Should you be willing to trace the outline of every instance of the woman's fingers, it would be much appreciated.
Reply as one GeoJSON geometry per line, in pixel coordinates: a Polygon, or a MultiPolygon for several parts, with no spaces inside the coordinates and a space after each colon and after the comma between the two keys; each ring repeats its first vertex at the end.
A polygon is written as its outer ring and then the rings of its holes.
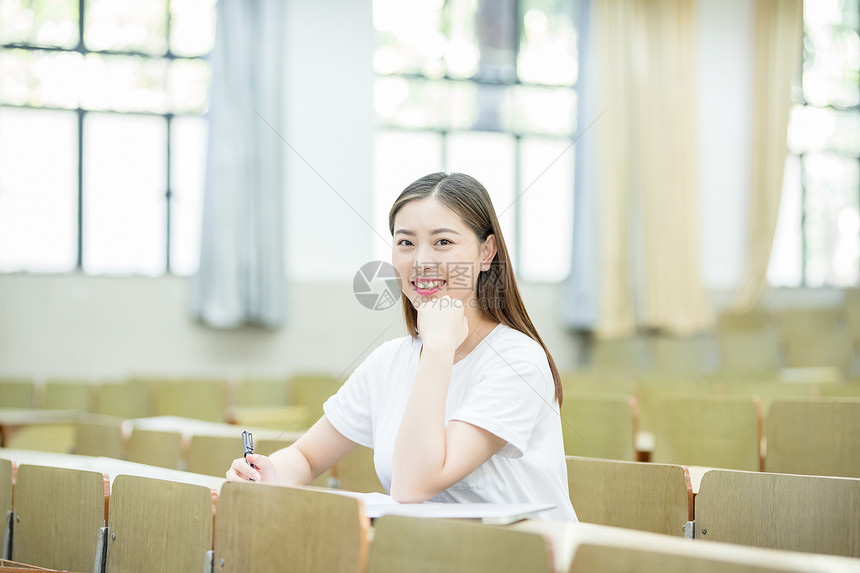
{"type": "MultiPolygon", "coordinates": [[[[248,460],[241,458],[235,459],[232,463],[230,468],[225,475],[229,481],[262,481],[262,476],[256,467],[260,460],[253,458],[266,458],[263,456],[256,456],[249,453],[248,460]],[[250,465],[249,462],[254,465],[250,465]]],[[[270,463],[272,463],[266,459],[270,463]]]]}

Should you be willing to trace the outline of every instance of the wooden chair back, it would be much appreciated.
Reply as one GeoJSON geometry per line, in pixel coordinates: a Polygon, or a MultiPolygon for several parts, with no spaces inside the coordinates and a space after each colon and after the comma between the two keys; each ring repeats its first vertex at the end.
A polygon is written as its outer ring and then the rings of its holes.
{"type": "Polygon", "coordinates": [[[372,449],[360,445],[337,463],[335,471],[340,490],[341,489],[357,492],[372,492],[387,493],[382,486],[376,473],[373,457],[374,453],[372,449]]]}
{"type": "Polygon", "coordinates": [[[658,415],[654,423],[654,448],[651,458],[653,462],[758,471],[761,467],[762,416],[758,399],[754,397],[729,397],[719,398],[702,396],[689,398],[671,397],[661,401],[657,406],[658,415]]]}
{"type": "Polygon", "coordinates": [[[703,476],[695,504],[696,526],[696,537],[701,539],[793,551],[860,557],[860,530],[857,526],[860,509],[860,479],[714,470],[708,472],[703,476]]]}
{"type": "Polygon", "coordinates": [[[159,416],[170,415],[219,422],[226,421],[228,410],[228,385],[226,381],[220,380],[161,380],[154,382],[154,415],[159,416]]]}
{"type": "Polygon", "coordinates": [[[79,422],[76,426],[74,453],[78,455],[109,457],[119,459],[125,458],[125,452],[122,425],[123,419],[103,416],[98,416],[79,422]]]}
{"type": "Polygon", "coordinates": [[[567,456],[566,460],[571,501],[579,521],[684,537],[684,523],[693,519],[693,497],[689,473],[683,466],[652,463],[630,462],[567,456]]]}
{"type": "Polygon", "coordinates": [[[638,409],[635,399],[630,396],[620,396],[584,394],[566,394],[561,409],[562,430],[565,454],[568,455],[632,461],[635,457],[635,435],[638,428],[638,409]]]}
{"type": "Polygon", "coordinates": [[[591,345],[591,366],[598,369],[628,370],[637,371],[647,367],[649,362],[647,349],[643,340],[638,338],[605,340],[595,339],[591,345]]]}
{"type": "Polygon", "coordinates": [[[766,425],[767,431],[767,453],[765,461],[766,470],[771,472],[860,478],[860,398],[832,398],[817,400],[778,400],[771,405],[766,425]]]}
{"type": "MultiPolygon", "coordinates": [[[[7,512],[12,510],[12,487],[13,465],[12,460],[0,458],[0,511],[4,520],[7,512]]],[[[5,521],[4,523],[4,531],[5,529],[5,521]]]]}
{"type": "Polygon", "coordinates": [[[243,455],[243,447],[241,438],[238,434],[233,437],[222,436],[192,435],[186,458],[187,462],[185,469],[190,472],[219,477],[224,477],[233,460],[243,455]]]}
{"type": "Polygon", "coordinates": [[[654,336],[651,340],[651,352],[653,356],[653,365],[655,371],[677,376],[701,376],[711,371],[716,361],[716,346],[710,336],[698,336],[677,337],[667,336],[654,336]]]}
{"type": "Polygon", "coordinates": [[[122,382],[107,382],[99,386],[95,393],[94,404],[94,411],[99,414],[114,416],[125,419],[130,419],[146,417],[151,415],[150,387],[145,379],[130,379],[122,382]]]}
{"type": "Polygon", "coordinates": [[[41,423],[22,426],[11,435],[6,443],[6,447],[13,449],[31,450],[58,453],[69,453],[73,451],[75,442],[76,424],[70,423],[41,423]]]}
{"type": "Polygon", "coordinates": [[[114,480],[108,520],[109,529],[105,570],[109,572],[133,571],[137,573],[183,573],[191,571],[204,571],[207,555],[213,544],[213,515],[216,493],[204,486],[129,475],[119,475],[114,480]]]}
{"type": "Polygon", "coordinates": [[[150,430],[135,428],[130,435],[127,445],[127,455],[129,461],[173,469],[179,469],[183,459],[182,442],[183,438],[181,432],[150,430]]]}
{"type": "Polygon", "coordinates": [[[98,472],[33,465],[19,465],[14,490],[14,529],[11,560],[53,569],[84,572],[94,570],[100,529],[105,526],[107,506],[110,488],[108,477],[98,472]]]}
{"type": "MultiPolygon", "coordinates": [[[[691,551],[677,551],[676,548],[668,549],[662,546],[646,549],[594,543],[584,543],[577,547],[568,573],[589,573],[597,571],[635,571],[641,573],[792,573],[809,572],[807,568],[786,563],[779,566],[773,564],[773,556],[767,553],[755,555],[746,552],[739,554],[732,552],[730,548],[724,548],[721,555],[698,555],[691,551]]],[[[822,571],[828,570],[822,566],[822,571]]]]}
{"type": "Polygon", "coordinates": [[[35,400],[34,385],[32,380],[20,379],[2,379],[0,382],[0,407],[5,408],[31,408],[35,407],[35,400]]]}
{"type": "Polygon", "coordinates": [[[385,573],[393,571],[408,571],[412,573],[458,573],[463,571],[496,573],[543,572],[548,573],[553,571],[551,550],[546,539],[539,534],[465,521],[433,519],[388,515],[375,519],[367,573],[385,573]]]}
{"type": "Polygon", "coordinates": [[[269,380],[243,379],[238,384],[238,388],[236,404],[240,407],[278,407],[287,405],[287,389],[288,385],[286,380],[269,380]]]}
{"type": "Polygon", "coordinates": [[[362,502],[356,498],[307,489],[250,483],[226,482],[217,501],[214,543],[214,556],[217,569],[223,573],[259,573],[284,570],[287,565],[290,571],[298,573],[322,571],[361,572],[365,568],[368,545],[369,519],[365,516],[362,502]]]}
{"type": "Polygon", "coordinates": [[[43,408],[55,410],[71,410],[81,412],[90,412],[92,407],[91,402],[91,384],[87,381],[48,380],[45,384],[43,396],[43,408]]]}
{"type": "Polygon", "coordinates": [[[291,378],[288,388],[288,404],[292,406],[302,406],[303,410],[298,421],[293,423],[292,430],[302,430],[311,427],[323,414],[323,403],[338,391],[343,381],[327,375],[299,374],[291,378]]]}

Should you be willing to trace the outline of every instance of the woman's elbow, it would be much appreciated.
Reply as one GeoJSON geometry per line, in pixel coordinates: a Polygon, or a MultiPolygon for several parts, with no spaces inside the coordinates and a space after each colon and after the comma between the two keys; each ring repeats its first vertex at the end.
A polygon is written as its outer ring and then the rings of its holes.
{"type": "Polygon", "coordinates": [[[390,497],[395,501],[399,503],[422,503],[434,497],[439,492],[434,492],[426,488],[422,488],[420,484],[405,484],[400,480],[392,479],[390,491],[390,497]]]}

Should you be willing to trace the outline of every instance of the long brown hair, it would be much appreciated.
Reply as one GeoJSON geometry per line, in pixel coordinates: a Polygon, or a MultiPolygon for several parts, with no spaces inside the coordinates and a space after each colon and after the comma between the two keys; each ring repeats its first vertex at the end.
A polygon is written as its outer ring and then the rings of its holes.
{"type": "MultiPolygon", "coordinates": [[[[395,218],[400,209],[409,202],[432,196],[460,216],[463,221],[474,233],[480,242],[484,242],[490,234],[495,236],[497,251],[488,270],[479,272],[477,283],[477,300],[482,313],[489,318],[525,334],[540,344],[546,354],[554,382],[555,398],[558,404],[562,404],[562,387],[559,373],[551,354],[535,328],[525,308],[517,286],[508,251],[490,196],[482,184],[472,177],[461,173],[448,174],[440,172],[425,176],[410,184],[396,199],[389,213],[389,227],[393,237],[395,218]]],[[[405,320],[408,332],[413,337],[417,336],[417,311],[409,299],[404,296],[402,301],[405,320]]]]}

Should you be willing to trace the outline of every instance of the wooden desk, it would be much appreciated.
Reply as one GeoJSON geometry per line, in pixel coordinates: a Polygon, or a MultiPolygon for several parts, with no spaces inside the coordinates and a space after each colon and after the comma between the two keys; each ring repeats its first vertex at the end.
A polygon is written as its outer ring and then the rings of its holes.
{"type": "Polygon", "coordinates": [[[682,539],[660,534],[624,529],[601,525],[538,520],[526,520],[506,527],[516,530],[539,533],[549,540],[553,549],[555,571],[568,573],[578,546],[586,544],[594,544],[648,550],[661,550],[680,555],[751,565],[768,566],[778,570],[802,572],[856,573],[860,567],[860,560],[828,555],[809,554],[742,546],[724,543],[682,539]]]}
{"type": "Polygon", "coordinates": [[[112,483],[117,475],[126,475],[155,478],[165,480],[189,484],[202,485],[216,491],[220,489],[226,479],[135,463],[111,458],[82,456],[0,448],[0,458],[10,460],[18,464],[41,465],[74,469],[94,471],[107,475],[112,483]]]}
{"type": "Polygon", "coordinates": [[[65,424],[77,422],[80,416],[80,412],[62,410],[21,409],[16,408],[0,408],[0,447],[6,446],[14,432],[23,426],[42,424],[65,424]]]}
{"type": "Polygon", "coordinates": [[[240,441],[242,430],[248,430],[252,432],[255,440],[266,439],[277,439],[295,441],[305,432],[282,432],[275,430],[263,428],[252,428],[217,422],[212,422],[174,416],[154,416],[156,417],[139,418],[125,421],[129,432],[136,428],[158,431],[180,432],[187,441],[194,435],[221,436],[234,436],[240,441]]]}

